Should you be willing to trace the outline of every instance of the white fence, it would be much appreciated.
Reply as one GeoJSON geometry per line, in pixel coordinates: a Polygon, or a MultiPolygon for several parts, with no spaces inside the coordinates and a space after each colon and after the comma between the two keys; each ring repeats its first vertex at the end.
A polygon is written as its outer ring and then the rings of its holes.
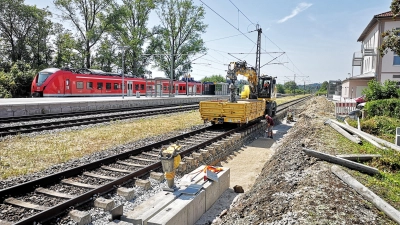
{"type": "Polygon", "coordinates": [[[345,116],[349,115],[350,112],[355,110],[356,108],[357,103],[354,101],[347,101],[345,102],[335,102],[335,116],[345,115],[345,116]]]}

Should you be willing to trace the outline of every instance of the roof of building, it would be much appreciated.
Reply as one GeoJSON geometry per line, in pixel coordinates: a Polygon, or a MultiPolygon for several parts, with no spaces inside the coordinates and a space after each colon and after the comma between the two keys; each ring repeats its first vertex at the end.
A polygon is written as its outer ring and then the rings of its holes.
{"type": "Polygon", "coordinates": [[[375,15],[374,16],[371,20],[370,22],[364,30],[360,36],[357,41],[359,42],[363,41],[368,34],[369,31],[374,27],[378,20],[378,19],[383,18],[390,18],[394,16],[394,15],[391,11],[387,11],[389,12],[386,12],[375,15]]]}

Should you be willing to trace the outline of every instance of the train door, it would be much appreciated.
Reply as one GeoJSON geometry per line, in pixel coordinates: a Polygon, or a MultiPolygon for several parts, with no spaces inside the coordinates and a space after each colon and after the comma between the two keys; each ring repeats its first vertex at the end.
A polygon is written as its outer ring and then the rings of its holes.
{"type": "Polygon", "coordinates": [[[71,87],[70,80],[68,79],[66,79],[65,82],[64,95],[71,95],[72,92],[71,87]]]}
{"type": "Polygon", "coordinates": [[[193,86],[188,86],[188,93],[187,91],[188,95],[193,95],[193,86]]]}
{"type": "Polygon", "coordinates": [[[194,95],[196,95],[197,89],[197,85],[194,85],[193,87],[193,91],[194,95]]]}
{"type": "Polygon", "coordinates": [[[133,85],[132,81],[128,81],[127,84],[127,96],[132,96],[133,94],[133,89],[132,91],[133,85]]]}

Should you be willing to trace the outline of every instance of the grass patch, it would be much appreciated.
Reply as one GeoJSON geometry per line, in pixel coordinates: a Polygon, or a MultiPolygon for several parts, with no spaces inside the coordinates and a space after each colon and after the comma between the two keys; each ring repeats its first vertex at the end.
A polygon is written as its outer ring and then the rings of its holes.
{"type": "Polygon", "coordinates": [[[288,96],[280,98],[276,98],[276,100],[275,100],[277,104],[278,105],[291,101],[297,99],[305,97],[305,96],[309,96],[309,94],[304,95],[300,94],[301,95],[292,96],[288,96]]]}
{"type": "MultiPolygon", "coordinates": [[[[387,141],[394,143],[396,132],[396,127],[400,127],[400,119],[393,118],[384,116],[376,116],[374,117],[360,120],[361,130],[364,130],[363,131],[371,134],[387,141]]],[[[346,120],[351,126],[357,128],[358,125],[356,120],[354,120],[348,119],[350,120],[346,120]]]]}
{"type": "Polygon", "coordinates": [[[358,145],[352,142],[331,128],[327,125],[322,131],[321,139],[320,140],[325,146],[326,150],[332,154],[380,154],[382,157],[363,164],[378,168],[380,172],[380,175],[371,176],[349,169],[345,170],[357,179],[357,180],[370,189],[398,210],[400,209],[400,153],[393,150],[382,150],[377,148],[368,142],[363,141],[363,145],[358,145]]]}
{"type": "Polygon", "coordinates": [[[164,134],[197,125],[204,124],[198,111],[190,111],[192,112],[157,116],[151,119],[140,119],[132,121],[118,121],[114,122],[110,125],[104,125],[82,130],[74,131],[60,132],[52,134],[40,135],[33,137],[16,136],[0,143],[0,178],[5,179],[11,177],[40,171],[45,169],[52,165],[62,163],[72,159],[79,158],[83,156],[102,151],[116,146],[152,136],[164,134]]]}

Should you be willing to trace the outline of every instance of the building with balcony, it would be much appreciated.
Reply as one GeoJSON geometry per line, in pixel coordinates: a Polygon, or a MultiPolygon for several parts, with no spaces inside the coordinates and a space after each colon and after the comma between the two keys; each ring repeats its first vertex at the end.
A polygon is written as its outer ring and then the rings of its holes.
{"type": "Polygon", "coordinates": [[[342,97],[347,98],[355,98],[362,95],[362,90],[367,87],[368,82],[373,79],[383,83],[386,80],[392,80],[400,82],[400,56],[396,55],[390,50],[384,57],[380,57],[378,48],[382,44],[383,40],[381,34],[385,31],[395,29],[400,29],[400,20],[396,19],[393,19],[393,14],[391,11],[375,15],[361,34],[357,41],[361,43],[361,51],[353,54],[352,64],[353,70],[351,76],[342,82],[342,97]],[[353,75],[354,67],[360,67],[360,75],[353,75]]]}

